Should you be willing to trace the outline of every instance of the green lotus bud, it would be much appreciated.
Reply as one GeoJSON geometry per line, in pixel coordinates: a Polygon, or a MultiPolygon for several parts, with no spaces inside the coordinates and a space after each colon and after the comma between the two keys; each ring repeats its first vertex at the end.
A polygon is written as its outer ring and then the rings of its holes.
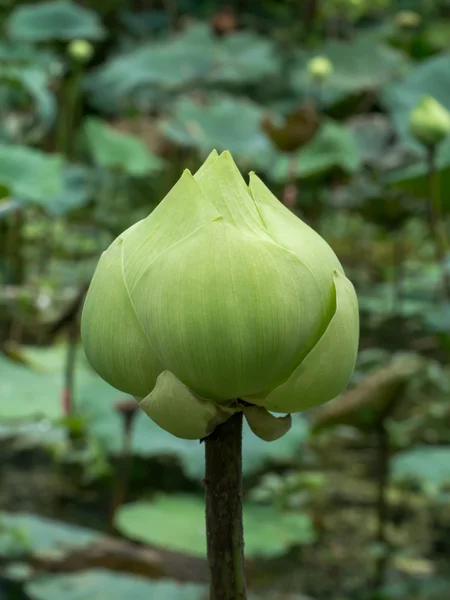
{"type": "Polygon", "coordinates": [[[71,57],[78,62],[83,63],[89,62],[93,55],[94,49],[91,43],[86,40],[78,39],[70,42],[68,46],[68,52],[71,57]]]}
{"type": "Polygon", "coordinates": [[[312,78],[319,82],[323,81],[332,75],[334,69],[332,63],[327,57],[323,56],[318,56],[311,59],[308,63],[307,67],[308,71],[312,78]]]}
{"type": "Polygon", "coordinates": [[[274,439],[289,429],[290,419],[276,419],[266,412],[293,413],[328,401],[343,391],[353,371],[358,343],[358,314],[356,294],[333,251],[322,238],[281,204],[254,173],[247,186],[229,153],[212,153],[194,177],[187,169],[159,206],[146,218],[123,232],[101,256],[87,295],[82,317],[82,337],[87,357],[99,374],[113,386],[140,399],[141,408],[159,425],[179,437],[202,438],[237,410],[243,410],[254,432],[264,439],[274,439]]]}
{"type": "Polygon", "coordinates": [[[425,145],[431,147],[443,141],[450,134],[450,114],[444,107],[431,96],[425,96],[411,112],[409,122],[410,131],[418,141],[425,145]]]}

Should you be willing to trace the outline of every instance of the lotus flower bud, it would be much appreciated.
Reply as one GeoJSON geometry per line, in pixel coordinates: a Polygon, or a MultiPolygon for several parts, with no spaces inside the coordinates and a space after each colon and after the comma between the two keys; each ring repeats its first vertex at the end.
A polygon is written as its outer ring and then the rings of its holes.
{"type": "Polygon", "coordinates": [[[142,409],[161,427],[181,438],[202,439],[237,410],[243,411],[254,433],[270,441],[286,433],[291,417],[277,418],[267,412],[293,413],[327,402],[343,391],[354,369],[359,333],[357,300],[353,287],[332,250],[322,238],[281,204],[253,172],[247,185],[228,152],[212,153],[194,177],[187,169],[159,206],[146,218],[123,232],[101,256],[87,295],[82,316],[82,337],[87,357],[100,376],[120,390],[137,398],[142,409]]]}
{"type": "Polygon", "coordinates": [[[332,63],[327,57],[323,56],[317,56],[309,61],[307,67],[308,71],[312,78],[318,82],[322,82],[330,76],[332,75],[334,69],[332,63]]]}
{"type": "Polygon", "coordinates": [[[69,55],[76,61],[81,63],[85,63],[89,62],[93,55],[94,49],[91,43],[86,40],[78,39],[79,40],[74,40],[69,43],[68,50],[69,55]]]}
{"type": "Polygon", "coordinates": [[[411,112],[409,122],[410,131],[419,142],[428,147],[432,147],[441,142],[450,134],[450,114],[444,107],[431,96],[425,96],[411,112]]]}
{"type": "Polygon", "coordinates": [[[415,28],[419,26],[422,20],[422,18],[420,14],[416,12],[408,10],[404,10],[396,13],[395,18],[395,22],[398,27],[405,29],[411,29],[415,28]]]}

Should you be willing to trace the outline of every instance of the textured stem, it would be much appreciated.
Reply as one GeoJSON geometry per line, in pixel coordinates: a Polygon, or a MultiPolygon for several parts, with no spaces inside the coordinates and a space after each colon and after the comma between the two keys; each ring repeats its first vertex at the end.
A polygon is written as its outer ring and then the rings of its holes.
{"type": "Polygon", "coordinates": [[[242,413],[237,413],[220,426],[205,440],[206,468],[205,486],[206,490],[206,522],[208,557],[210,572],[210,600],[246,600],[246,587],[244,565],[244,547],[242,515],[242,413]]]}
{"type": "Polygon", "coordinates": [[[443,287],[446,300],[450,297],[450,280],[445,263],[447,258],[448,244],[447,236],[445,228],[445,224],[442,213],[438,177],[436,166],[436,146],[430,146],[428,149],[428,173],[429,195],[429,216],[430,230],[435,245],[436,259],[443,272],[443,287]]]}
{"type": "Polygon", "coordinates": [[[383,585],[388,561],[387,541],[386,528],[389,509],[387,495],[389,480],[389,436],[383,421],[379,427],[377,434],[378,474],[378,483],[377,516],[378,521],[377,532],[377,541],[380,547],[381,552],[376,562],[374,587],[377,589],[383,585]]]}

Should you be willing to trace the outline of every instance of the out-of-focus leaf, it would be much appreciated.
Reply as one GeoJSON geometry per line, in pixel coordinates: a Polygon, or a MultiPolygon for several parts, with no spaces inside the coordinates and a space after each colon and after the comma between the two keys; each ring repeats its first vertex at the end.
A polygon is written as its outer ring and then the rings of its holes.
{"type": "Polygon", "coordinates": [[[24,200],[44,205],[47,198],[58,194],[62,189],[63,160],[57,156],[53,156],[37,150],[23,146],[0,144],[0,185],[6,186],[9,190],[10,194],[24,200]]]}
{"type": "Polygon", "coordinates": [[[218,45],[215,52],[214,68],[209,75],[209,81],[216,82],[238,84],[246,84],[253,83],[277,73],[280,68],[280,62],[277,56],[275,44],[270,40],[248,31],[249,32],[239,32],[225,37],[218,45]]]}
{"type": "Polygon", "coordinates": [[[91,600],[121,600],[128,598],[135,600],[205,600],[206,587],[197,584],[189,583],[179,583],[172,581],[152,581],[133,575],[123,574],[101,569],[96,569],[73,574],[53,575],[42,576],[26,585],[26,590],[31,600],[91,600]]]}
{"type": "Polygon", "coordinates": [[[54,40],[65,40],[78,39],[97,40],[104,37],[105,31],[97,14],[96,13],[69,0],[57,0],[19,6],[12,12],[7,21],[6,26],[9,37],[13,39],[28,42],[38,42],[54,40]]]}
{"type": "Polygon", "coordinates": [[[433,97],[450,111],[450,71],[449,67],[450,57],[449,52],[435,57],[431,58],[421,63],[407,74],[402,80],[391,84],[384,89],[382,96],[382,101],[389,111],[393,120],[394,125],[399,135],[404,142],[414,147],[419,153],[421,149],[418,143],[414,141],[409,131],[409,116],[411,111],[425,94],[433,97]]]}
{"type": "Polygon", "coordinates": [[[360,166],[361,158],[357,145],[350,131],[344,126],[332,121],[326,121],[312,140],[292,157],[285,154],[280,155],[269,170],[270,175],[273,180],[281,182],[286,181],[288,177],[294,175],[299,178],[305,178],[322,176],[333,170],[338,169],[350,174],[355,172],[360,166]]]}
{"type": "Polygon", "coordinates": [[[393,408],[401,399],[407,386],[411,379],[423,366],[423,361],[418,355],[400,355],[392,360],[388,366],[379,369],[326,405],[316,413],[313,429],[317,431],[338,425],[350,425],[365,431],[370,431],[377,427],[383,417],[391,413],[393,408]]]}
{"type": "Polygon", "coordinates": [[[116,130],[100,119],[90,118],[84,122],[84,131],[94,162],[101,167],[120,170],[130,175],[141,176],[160,170],[162,166],[162,160],[150,151],[143,140],[133,135],[116,130]]]}
{"type": "MultiPolygon", "coordinates": [[[[206,556],[206,536],[204,524],[204,498],[184,495],[174,496],[159,495],[150,502],[142,502],[123,506],[117,513],[116,525],[121,532],[133,539],[173,550],[202,556],[206,556]]],[[[310,519],[305,513],[297,512],[280,511],[271,506],[243,503],[246,554],[250,556],[273,557],[281,554],[294,545],[311,544],[315,538],[310,519]]]]}
{"type": "MultiPolygon", "coordinates": [[[[424,157],[419,162],[405,167],[390,170],[385,173],[383,177],[386,184],[393,188],[409,194],[415,197],[425,199],[429,197],[428,165],[424,157]]],[[[450,139],[442,144],[438,149],[436,164],[438,187],[442,205],[446,210],[450,210],[450,196],[445,192],[449,189],[450,181],[450,139]]]]}
{"type": "Polygon", "coordinates": [[[57,216],[66,214],[73,210],[80,208],[86,205],[92,197],[95,187],[95,180],[94,173],[87,167],[83,165],[71,164],[66,164],[63,170],[63,187],[60,193],[47,197],[43,206],[48,214],[57,216]]]}
{"type": "Polygon", "coordinates": [[[437,489],[450,485],[450,447],[446,446],[418,446],[397,454],[393,460],[392,467],[393,477],[398,480],[409,481],[417,483],[426,488],[431,486],[437,489]]]}
{"type": "Polygon", "coordinates": [[[196,148],[203,154],[208,154],[214,147],[219,151],[228,150],[238,159],[253,164],[260,164],[275,152],[267,137],[261,129],[262,110],[259,106],[247,100],[241,100],[225,95],[216,95],[211,97],[206,105],[201,104],[185,97],[180,98],[174,108],[174,116],[163,124],[163,131],[168,138],[182,145],[196,148]]]}
{"type": "Polygon", "coordinates": [[[308,61],[319,54],[326,57],[332,62],[334,69],[332,74],[324,83],[320,92],[321,98],[325,103],[330,104],[348,96],[371,90],[375,90],[405,70],[408,65],[408,61],[402,53],[378,41],[373,41],[366,34],[351,41],[331,41],[318,48],[316,52],[309,51],[300,53],[292,72],[292,84],[295,91],[304,96],[309,96],[318,94],[307,68],[308,61]]]}
{"type": "Polygon", "coordinates": [[[11,557],[15,554],[20,555],[24,554],[33,555],[45,552],[51,552],[62,556],[72,549],[82,547],[102,538],[101,534],[86,528],[65,523],[39,516],[25,513],[0,513],[0,555],[11,557]],[[9,529],[20,533],[14,548],[10,547],[11,535],[9,529]]]}
{"type": "Polygon", "coordinates": [[[392,133],[392,129],[388,119],[384,115],[378,114],[370,114],[366,115],[357,115],[346,123],[354,138],[363,161],[369,163],[375,162],[381,158],[388,145],[392,133]]]}
{"type": "Polygon", "coordinates": [[[150,100],[158,90],[168,91],[180,88],[206,77],[212,66],[213,41],[209,28],[204,25],[194,25],[175,37],[160,41],[147,43],[133,50],[118,54],[96,70],[88,79],[87,86],[96,104],[109,111],[115,111],[126,102],[133,101],[137,92],[145,90],[150,100]]]}

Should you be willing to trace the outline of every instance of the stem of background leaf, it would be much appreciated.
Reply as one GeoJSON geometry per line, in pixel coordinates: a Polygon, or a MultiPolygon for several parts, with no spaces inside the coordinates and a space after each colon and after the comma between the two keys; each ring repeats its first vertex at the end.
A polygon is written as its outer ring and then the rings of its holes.
{"type": "Polygon", "coordinates": [[[205,472],[207,545],[210,574],[210,600],[247,600],[245,575],[242,500],[242,412],[238,412],[217,428],[205,441],[206,468],[205,472]]]}
{"type": "MultiPolygon", "coordinates": [[[[62,155],[67,161],[72,157],[74,145],[76,118],[79,106],[79,91],[83,73],[83,64],[79,61],[73,61],[73,71],[67,80],[64,87],[56,143],[56,151],[62,155]]],[[[67,355],[62,396],[62,407],[65,415],[70,416],[73,412],[73,405],[76,362],[76,350],[78,339],[78,320],[79,312],[77,311],[67,328],[67,355]]],[[[47,241],[44,246],[46,253],[44,270],[47,270],[53,252],[54,230],[55,222],[49,219],[48,224],[47,241]]]]}
{"type": "Polygon", "coordinates": [[[445,220],[442,213],[439,184],[438,175],[436,165],[437,146],[429,146],[427,155],[428,163],[429,204],[428,202],[429,214],[429,220],[430,230],[435,246],[436,259],[442,271],[442,288],[444,302],[448,300],[450,296],[450,275],[446,267],[446,263],[448,252],[448,243],[445,220]]]}
{"type": "Polygon", "coordinates": [[[110,534],[114,534],[115,529],[114,525],[116,512],[126,501],[132,464],[132,436],[134,423],[137,410],[131,410],[126,408],[121,410],[119,406],[117,409],[122,419],[122,447],[119,459],[119,464],[117,470],[115,468],[114,487],[108,525],[108,530],[110,534]]]}
{"type": "Polygon", "coordinates": [[[383,586],[389,559],[389,551],[386,530],[389,508],[387,495],[389,483],[389,462],[390,458],[389,449],[389,437],[384,418],[380,424],[377,433],[378,492],[377,505],[377,530],[376,541],[379,547],[379,554],[376,559],[374,582],[374,590],[380,589],[383,586]]]}

